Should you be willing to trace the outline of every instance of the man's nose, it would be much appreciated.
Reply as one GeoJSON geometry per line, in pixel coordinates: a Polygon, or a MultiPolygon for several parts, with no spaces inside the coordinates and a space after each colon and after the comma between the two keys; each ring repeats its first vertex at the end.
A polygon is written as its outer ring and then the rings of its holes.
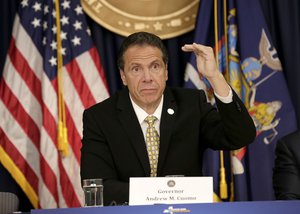
{"type": "Polygon", "coordinates": [[[145,69],[144,72],[144,77],[145,81],[151,81],[152,79],[152,75],[150,69],[145,69]]]}

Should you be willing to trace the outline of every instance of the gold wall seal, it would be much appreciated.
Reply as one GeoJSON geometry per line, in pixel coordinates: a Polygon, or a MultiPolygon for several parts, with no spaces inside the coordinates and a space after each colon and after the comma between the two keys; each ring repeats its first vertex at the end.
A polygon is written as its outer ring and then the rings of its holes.
{"type": "Polygon", "coordinates": [[[98,23],[104,27],[118,34],[125,36],[138,31],[145,31],[153,33],[159,36],[163,39],[171,38],[185,33],[194,29],[198,10],[199,0],[81,0],[82,7],[87,14],[98,23]]]}

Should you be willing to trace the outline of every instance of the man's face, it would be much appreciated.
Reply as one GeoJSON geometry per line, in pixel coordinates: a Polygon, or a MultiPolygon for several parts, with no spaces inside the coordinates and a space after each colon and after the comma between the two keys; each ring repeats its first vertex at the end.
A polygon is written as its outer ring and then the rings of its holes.
{"type": "Polygon", "coordinates": [[[159,103],[166,85],[166,81],[168,78],[167,65],[163,62],[161,50],[156,47],[151,46],[147,45],[135,45],[128,48],[123,57],[124,61],[124,70],[120,70],[121,77],[123,84],[128,86],[129,91],[134,102],[146,111],[152,108],[152,109],[157,107],[159,103]]]}

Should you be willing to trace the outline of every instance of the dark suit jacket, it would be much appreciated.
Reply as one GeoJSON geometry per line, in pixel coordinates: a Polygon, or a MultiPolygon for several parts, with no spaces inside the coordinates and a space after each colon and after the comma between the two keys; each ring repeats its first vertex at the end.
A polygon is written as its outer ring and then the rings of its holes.
{"type": "MultiPolygon", "coordinates": [[[[254,140],[256,133],[253,121],[238,96],[234,92],[233,102],[227,105],[216,100],[219,112],[208,103],[203,91],[188,89],[165,88],[160,127],[160,146],[158,166],[158,176],[173,175],[198,176],[202,175],[202,153],[208,147],[214,149],[237,149],[250,143],[254,140]],[[168,114],[169,107],[174,110],[174,115],[168,114]]],[[[90,178],[104,178],[104,204],[108,204],[113,200],[119,203],[127,202],[129,197],[129,177],[144,177],[150,175],[150,167],[143,133],[131,103],[128,90],[127,87],[120,92],[100,103],[93,106],[85,111],[83,115],[83,130],[81,166],[81,179],[90,178]]]]}
{"type": "Polygon", "coordinates": [[[283,200],[291,200],[300,199],[300,130],[284,137],[278,141],[276,148],[276,153],[275,166],[273,172],[273,185],[275,193],[276,199],[283,200]]]}

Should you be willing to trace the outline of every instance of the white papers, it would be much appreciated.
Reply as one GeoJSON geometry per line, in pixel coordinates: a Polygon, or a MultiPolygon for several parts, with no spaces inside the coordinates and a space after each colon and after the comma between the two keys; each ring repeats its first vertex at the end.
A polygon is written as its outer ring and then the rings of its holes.
{"type": "Polygon", "coordinates": [[[212,177],[134,177],[130,178],[129,205],[140,205],[163,204],[175,204],[198,203],[208,203],[213,202],[213,181],[212,177]]]}

